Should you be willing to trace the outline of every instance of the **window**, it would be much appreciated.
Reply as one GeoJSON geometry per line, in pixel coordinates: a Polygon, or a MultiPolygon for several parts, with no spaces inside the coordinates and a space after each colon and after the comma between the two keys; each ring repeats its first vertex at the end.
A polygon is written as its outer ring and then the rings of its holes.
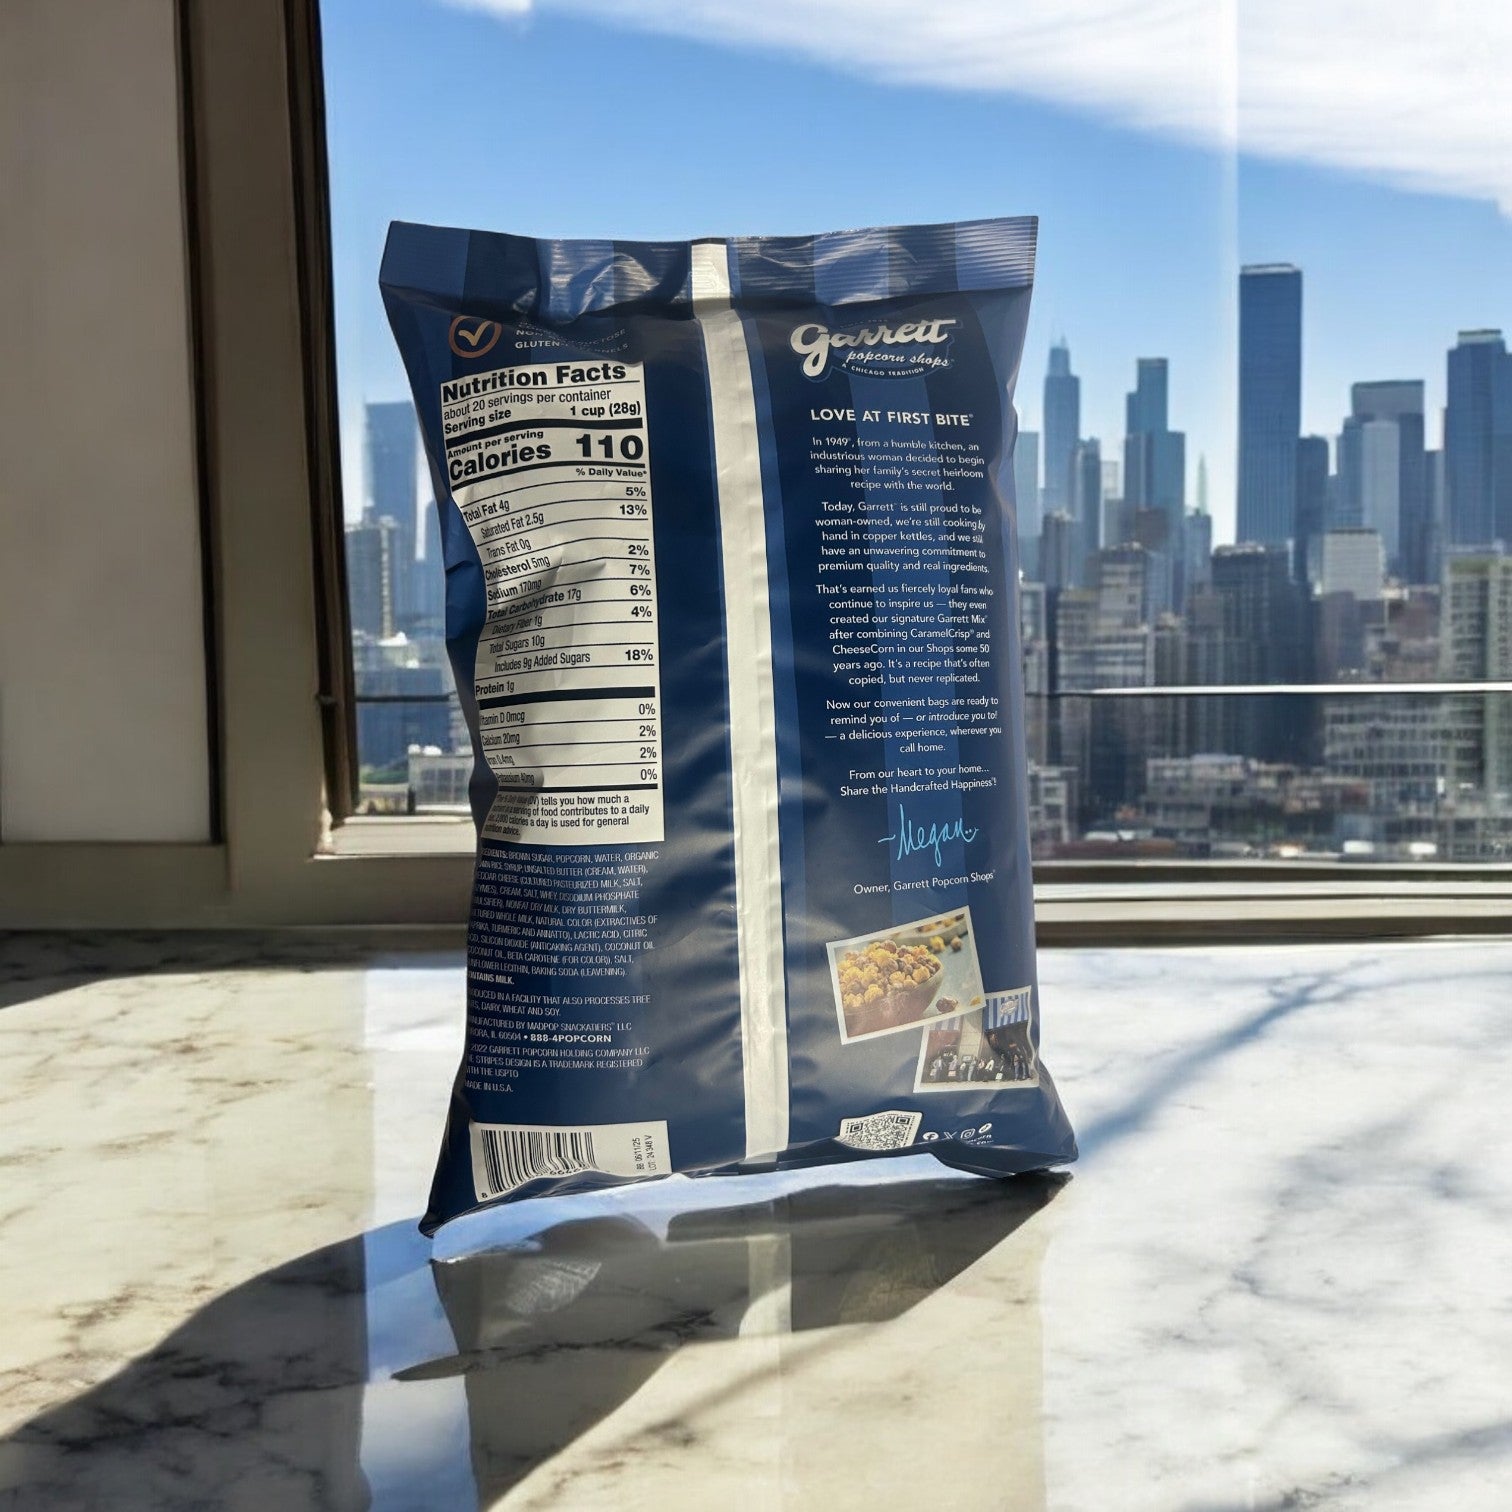
{"type": "Polygon", "coordinates": [[[1050,878],[1063,863],[1500,864],[1512,861],[1512,374],[1508,347],[1512,125],[1491,72],[1512,21],[1487,2],[1424,56],[1406,25],[1358,34],[1345,7],[1309,7],[1305,48],[1295,7],[1013,5],[758,8],[727,0],[687,10],[484,0],[373,5],[323,0],[323,28],[358,772],[357,813],[461,815],[469,760],[446,657],[436,528],[405,385],[377,294],[377,266],[390,217],[565,235],[678,236],[1028,212],[1041,216],[1040,273],[1018,401],[1022,428],[1015,462],[1034,852],[1050,878]]]}
{"type": "MultiPolygon", "coordinates": [[[[185,701],[166,724],[160,697],[77,699],[72,670],[98,648],[94,619],[52,647],[78,757],[135,746],[136,798],[71,805],[65,770],[32,764],[33,793],[53,791],[77,838],[11,825],[0,837],[0,895],[9,927],[459,923],[466,915],[473,839],[438,723],[435,676],[365,686],[380,717],[398,694],[405,811],[415,744],[415,809],[329,827],[359,807],[352,684],[345,525],[396,518],[365,482],[366,408],[405,395],[376,296],[376,267],[389,215],[574,235],[787,229],[1036,209],[1043,215],[1041,274],[1021,397],[1026,532],[1039,540],[1025,586],[1040,936],[1055,941],[1310,930],[1504,929],[1512,887],[1495,867],[1507,784],[1506,441],[1505,295],[1508,115],[1494,77],[1512,19],[1470,0],[1435,32],[1431,55],[1408,25],[1343,36],[1329,6],[1312,6],[1291,50],[1271,22],[1290,7],[1246,5],[1241,36],[1210,33],[1233,8],[1140,6],[1094,20],[1077,5],[868,7],[864,33],[834,3],[770,12],[726,2],[660,12],[656,36],[626,10],[445,0],[246,0],[144,10],[111,45],[178,86],[173,110],[127,122],[132,172],[110,178],[118,148],[52,154],[37,247],[59,206],[90,203],[105,218],[140,186],[180,188],[185,257],[134,258],[119,236],[87,238],[37,286],[180,289],[188,346],[162,324],[161,382],[128,394],[162,408],[178,480],[153,513],[203,523],[205,602],[122,568],[116,493],[87,499],[112,528],[58,533],[52,600],[90,599],[105,580],[140,636],[205,657],[213,735],[185,701]],[[1128,619],[1165,581],[1156,514],[1098,538],[1105,560],[1067,554],[1066,510],[1046,509],[1050,349],[1080,386],[1074,487],[1120,499],[1171,474],[1172,433],[1184,434],[1184,526],[1205,500],[1216,547],[1235,543],[1241,267],[1280,261],[1303,270],[1297,512],[1307,561],[1308,612],[1266,657],[1298,641],[1313,658],[1282,691],[1238,630],[1260,612],[1216,588],[1171,620],[1128,619]],[[1354,514],[1308,514],[1300,500],[1396,499],[1397,552],[1411,551],[1414,380],[1422,380],[1423,450],[1439,563],[1423,583],[1386,564],[1354,514]],[[173,837],[149,815],[203,808],[200,758],[213,780],[215,820],[173,837]],[[1165,357],[1165,431],[1150,421],[1159,371],[1165,357]],[[342,519],[340,446],[352,513],[342,519]]],[[[110,46],[50,67],[44,46],[28,87],[85,118],[110,46]]],[[[31,486],[18,518],[85,519],[67,468],[31,486]]],[[[136,318],[93,327],[94,363],[142,376],[136,318]]],[[[32,411],[63,416],[76,399],[73,369],[42,361],[33,375],[32,411]]],[[[80,436],[76,465],[117,475],[105,432],[80,436]]],[[[28,641],[5,729],[43,751],[23,712],[28,641]]],[[[427,562],[424,473],[415,481],[414,562],[427,562]]],[[[90,318],[63,298],[33,336],[90,318]]],[[[363,537],[381,581],[396,532],[363,537]]],[[[8,810],[25,796],[13,749],[4,778],[8,810]]],[[[384,641],[383,592],[366,634],[384,641]]],[[[176,529],[180,564],[195,532],[176,529]]]]}

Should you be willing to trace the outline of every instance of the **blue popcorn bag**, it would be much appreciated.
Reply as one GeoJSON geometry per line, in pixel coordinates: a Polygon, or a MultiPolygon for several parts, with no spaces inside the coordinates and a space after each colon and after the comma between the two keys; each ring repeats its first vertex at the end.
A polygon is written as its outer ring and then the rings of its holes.
{"type": "Polygon", "coordinates": [[[666,242],[565,241],[395,223],[384,256],[381,288],[414,395],[438,503],[447,579],[447,643],[476,758],[470,793],[479,837],[468,947],[468,1033],[424,1230],[484,1205],[662,1176],[763,1170],[925,1151],[962,1170],[1005,1175],[1073,1161],[1076,1141],[1039,1052],[1012,469],[1014,394],[1032,285],[1036,222],[1003,219],[792,237],[666,242]]]}

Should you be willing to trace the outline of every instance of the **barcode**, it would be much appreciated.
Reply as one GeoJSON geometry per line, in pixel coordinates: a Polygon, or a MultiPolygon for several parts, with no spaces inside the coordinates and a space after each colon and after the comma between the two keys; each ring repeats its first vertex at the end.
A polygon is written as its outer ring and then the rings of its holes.
{"type": "Polygon", "coordinates": [[[666,1174],[670,1169],[665,1122],[559,1127],[472,1123],[470,1133],[474,1186],[479,1202],[501,1196],[538,1179],[562,1179],[593,1171],[629,1179],[666,1174]]]}
{"type": "Polygon", "coordinates": [[[508,1191],[540,1177],[564,1177],[595,1169],[593,1136],[585,1131],[564,1131],[553,1134],[480,1128],[483,1163],[492,1195],[508,1191]]]}
{"type": "Polygon", "coordinates": [[[922,1113],[895,1110],[864,1116],[841,1119],[837,1142],[852,1148],[866,1150],[887,1150],[907,1147],[913,1143],[922,1119],[922,1113]]]}

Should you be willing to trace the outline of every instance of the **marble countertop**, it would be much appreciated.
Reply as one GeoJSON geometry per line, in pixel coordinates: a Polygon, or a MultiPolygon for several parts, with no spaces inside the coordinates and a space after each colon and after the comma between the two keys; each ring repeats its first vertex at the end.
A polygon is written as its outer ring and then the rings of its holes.
{"type": "Polygon", "coordinates": [[[415,1230],[460,1043],[462,972],[457,954],[385,953],[321,938],[0,939],[0,1488],[3,1512],[144,1509],[782,1509],[883,1512],[887,1509],[1504,1509],[1512,1499],[1512,942],[1043,953],[1044,1055],[1065,1096],[1085,1153],[1071,1178],[978,1181],[916,1157],[780,1178],[657,1183],[609,1195],[524,1204],[448,1227],[433,1248],[415,1230]]]}

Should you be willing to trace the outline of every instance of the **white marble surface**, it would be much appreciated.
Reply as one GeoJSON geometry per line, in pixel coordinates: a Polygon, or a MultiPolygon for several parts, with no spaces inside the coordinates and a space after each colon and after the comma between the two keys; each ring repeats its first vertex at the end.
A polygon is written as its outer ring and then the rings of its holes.
{"type": "Polygon", "coordinates": [[[461,962],[448,955],[385,955],[315,940],[138,939],[103,942],[11,938],[0,951],[0,1510],[87,1509],[821,1509],[1471,1509],[1512,1507],[1512,942],[1044,954],[1045,1057],[1063,1088],[1085,1152],[1070,1182],[991,1183],[949,1174],[923,1157],[779,1179],[662,1183],[610,1196],[530,1204],[449,1227],[433,1253],[415,1231],[460,1039],[461,962]]]}

